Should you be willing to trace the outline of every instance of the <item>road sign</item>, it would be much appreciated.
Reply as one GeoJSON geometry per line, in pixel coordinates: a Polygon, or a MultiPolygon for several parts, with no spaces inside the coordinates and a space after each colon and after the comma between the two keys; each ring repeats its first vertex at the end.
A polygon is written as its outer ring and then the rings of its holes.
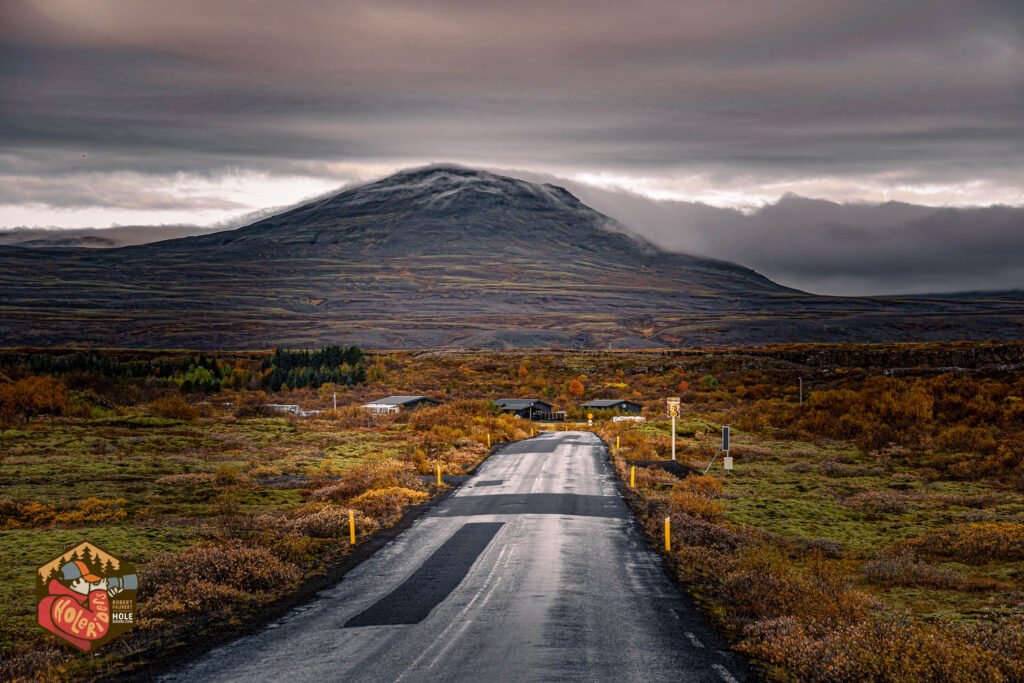
{"type": "Polygon", "coordinates": [[[671,457],[674,462],[676,459],[676,419],[680,414],[680,397],[667,397],[667,403],[668,413],[672,421],[671,427],[672,437],[672,444],[671,457]]]}
{"type": "Polygon", "coordinates": [[[727,454],[729,452],[730,428],[729,426],[723,426],[722,431],[722,443],[721,450],[727,454]]]}
{"type": "Polygon", "coordinates": [[[588,413],[587,416],[588,420],[593,420],[594,416],[594,414],[592,413],[588,413]]]}
{"type": "Polygon", "coordinates": [[[733,468],[733,459],[730,455],[723,458],[724,469],[727,471],[731,471],[733,468]]]}
{"type": "Polygon", "coordinates": [[[667,403],[668,415],[672,418],[677,418],[680,414],[680,397],[667,397],[667,403]]]}

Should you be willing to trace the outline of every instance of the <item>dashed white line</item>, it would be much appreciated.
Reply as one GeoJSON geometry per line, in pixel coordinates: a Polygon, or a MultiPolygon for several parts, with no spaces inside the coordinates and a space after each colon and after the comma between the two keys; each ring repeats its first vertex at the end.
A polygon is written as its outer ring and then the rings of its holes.
{"type": "Polygon", "coordinates": [[[690,641],[693,646],[697,648],[704,648],[704,645],[692,632],[686,631],[685,634],[690,641]]]}
{"type": "Polygon", "coordinates": [[[737,679],[721,664],[713,664],[712,667],[726,683],[738,683],[737,679]]]}

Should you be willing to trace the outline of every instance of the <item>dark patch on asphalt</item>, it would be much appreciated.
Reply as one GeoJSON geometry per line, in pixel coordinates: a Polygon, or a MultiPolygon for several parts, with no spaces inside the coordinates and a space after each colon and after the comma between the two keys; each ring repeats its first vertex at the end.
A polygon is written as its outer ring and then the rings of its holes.
{"type": "Polygon", "coordinates": [[[536,494],[498,494],[475,496],[456,496],[449,499],[434,512],[438,516],[473,516],[499,514],[547,514],[594,517],[622,517],[625,513],[621,507],[617,496],[582,495],[563,493],[538,493],[536,494]]]}
{"type": "Polygon", "coordinates": [[[409,578],[390,593],[359,614],[348,620],[343,627],[409,624],[419,623],[460,584],[478,557],[491,541],[503,524],[499,522],[485,523],[469,523],[462,526],[423,563],[409,578]]]}
{"type": "Polygon", "coordinates": [[[549,454],[554,452],[558,446],[567,442],[556,439],[531,439],[510,444],[502,450],[502,455],[531,454],[549,454]]]}
{"type": "Polygon", "coordinates": [[[497,486],[502,484],[505,480],[482,480],[475,483],[473,487],[486,486],[497,486]]]}

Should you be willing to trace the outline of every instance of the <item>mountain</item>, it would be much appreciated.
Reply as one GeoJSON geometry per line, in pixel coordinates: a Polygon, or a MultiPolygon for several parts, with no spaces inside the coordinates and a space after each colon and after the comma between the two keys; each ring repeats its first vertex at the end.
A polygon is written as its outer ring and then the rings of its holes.
{"type": "Polygon", "coordinates": [[[77,247],[96,248],[112,248],[149,243],[156,241],[188,236],[208,234],[219,229],[182,225],[161,225],[159,226],[120,226],[108,228],[82,228],[68,229],[46,228],[17,228],[0,231],[0,245],[42,248],[77,247]]]}
{"type": "Polygon", "coordinates": [[[510,347],[665,347],[801,341],[869,341],[1021,338],[1024,327],[1019,297],[995,294],[982,298],[826,298],[783,287],[745,267],[728,262],[663,251],[558,187],[455,166],[435,166],[405,171],[281,213],[239,229],[114,249],[33,249],[0,246],[0,345],[225,348],[256,348],[351,342],[368,348],[510,347]]]}

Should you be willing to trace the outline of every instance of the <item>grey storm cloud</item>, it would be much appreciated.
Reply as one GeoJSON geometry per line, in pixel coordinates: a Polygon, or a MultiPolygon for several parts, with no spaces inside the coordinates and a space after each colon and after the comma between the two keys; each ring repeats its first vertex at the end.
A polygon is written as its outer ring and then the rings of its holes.
{"type": "Polygon", "coordinates": [[[1024,5],[973,0],[906,0],[850,3],[843,0],[644,2],[450,2],[210,1],[16,0],[3,4],[0,33],[0,141],[6,149],[73,149],[111,151],[124,168],[146,153],[171,154],[165,159],[139,159],[145,166],[216,165],[243,159],[452,158],[648,169],[697,166],[738,174],[748,167],[785,173],[859,173],[899,164],[928,175],[955,167],[999,174],[1017,167],[1024,144],[1024,5]]]}
{"type": "MultiPolygon", "coordinates": [[[[156,185],[177,173],[216,179],[237,172],[309,175],[348,183],[357,177],[321,170],[335,164],[446,161],[573,174],[606,173],[658,178],[692,174],[733,189],[827,178],[930,188],[993,186],[1024,198],[1024,4],[1017,0],[735,0],[544,1],[372,0],[6,0],[0,4],[0,204],[84,207],[231,209],[234,199],[212,195],[174,196],[156,185]]],[[[741,261],[793,286],[852,292],[1022,286],[1020,268],[1008,261],[1021,252],[1021,215],[1013,209],[941,210],[918,207],[801,203],[791,197],[751,214],[686,202],[656,202],[579,185],[571,190],[665,246],[741,261]]]]}
{"type": "Polygon", "coordinates": [[[617,220],[634,233],[667,250],[715,257],[744,264],[787,286],[822,294],[857,295],[966,292],[1024,289],[1024,208],[1003,206],[968,208],[937,208],[897,202],[878,204],[829,202],[790,195],[750,213],[691,202],[663,201],[561,181],[584,202],[617,220]]]}

